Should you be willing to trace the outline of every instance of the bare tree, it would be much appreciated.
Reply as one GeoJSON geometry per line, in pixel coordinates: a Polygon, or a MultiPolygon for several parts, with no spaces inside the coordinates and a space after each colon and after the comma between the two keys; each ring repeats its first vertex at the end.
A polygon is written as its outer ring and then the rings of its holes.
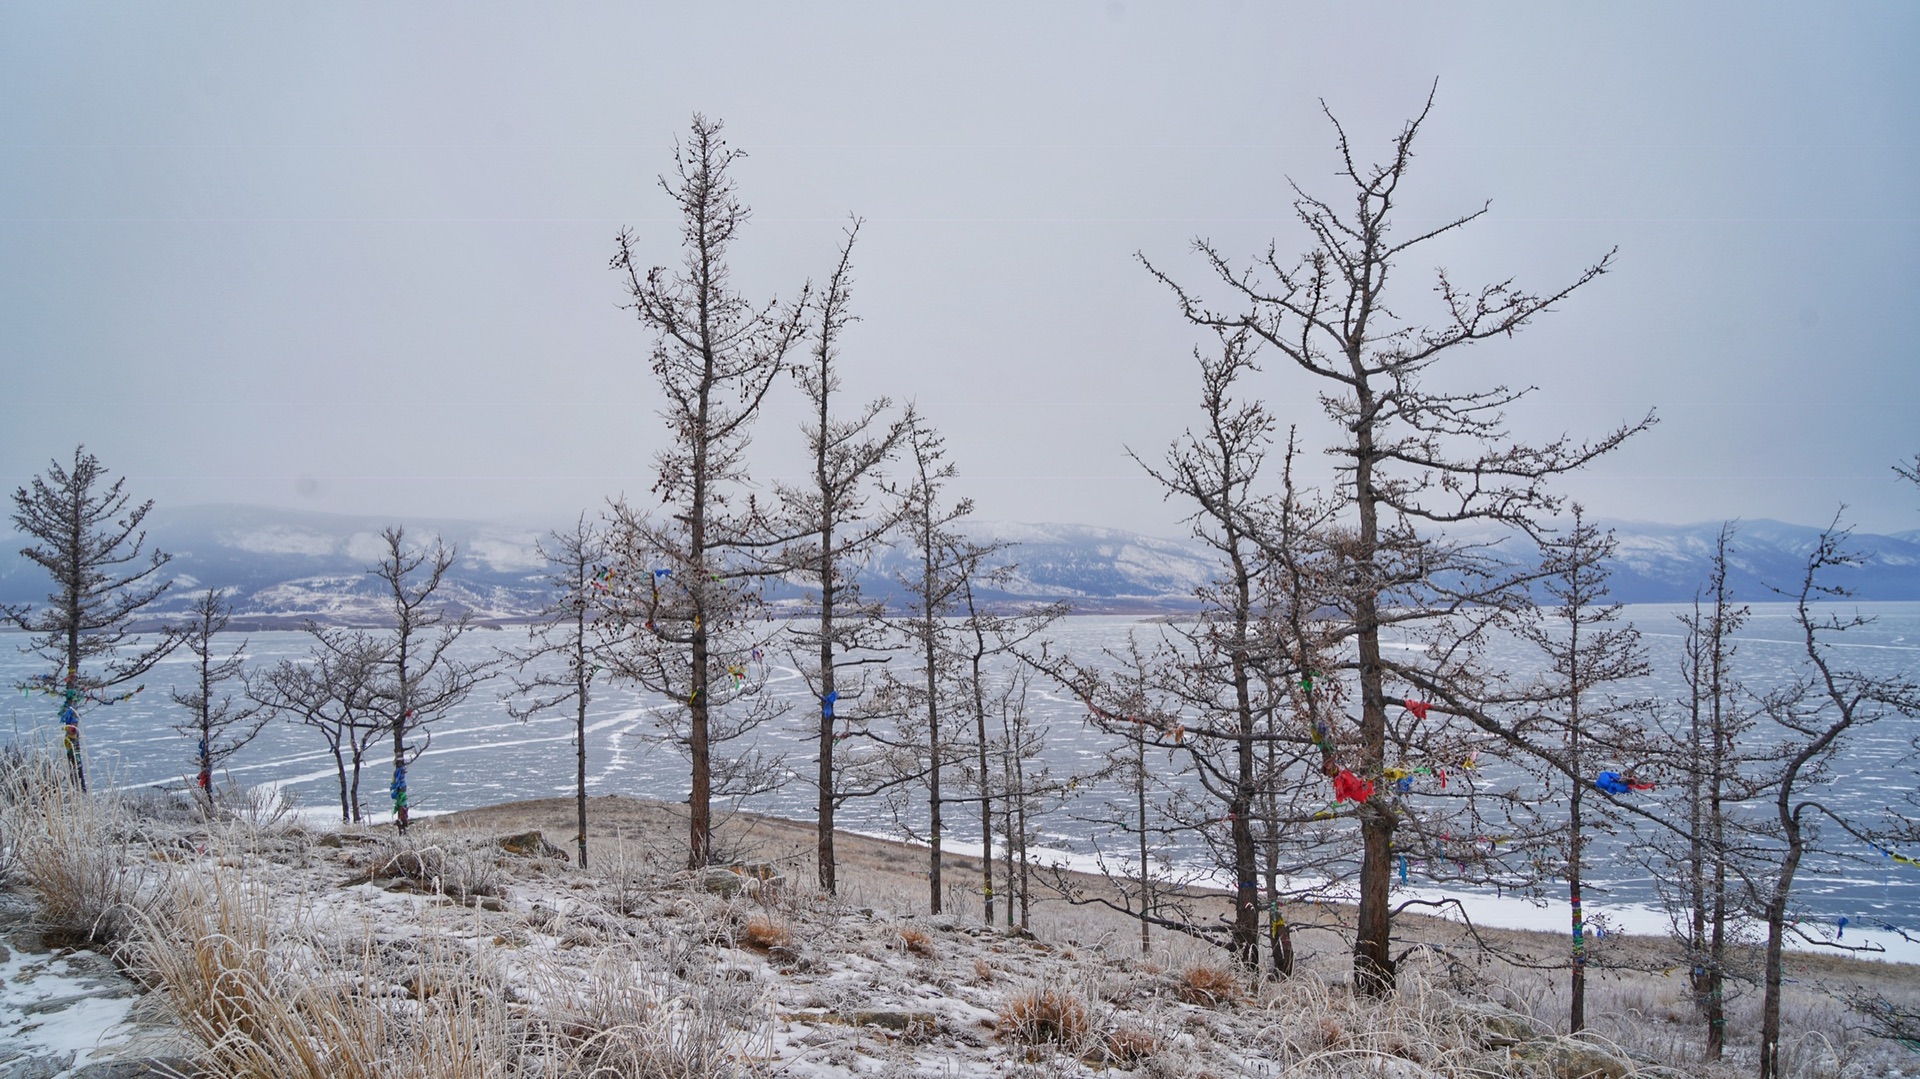
{"type": "Polygon", "coordinates": [[[1677,778],[1662,802],[1679,827],[1671,836],[1656,826],[1641,849],[1674,920],[1674,933],[1684,952],[1696,1012],[1705,1025],[1707,1059],[1720,1060],[1725,1048],[1728,982],[1744,967],[1739,937],[1744,919],[1741,899],[1752,876],[1751,856],[1757,840],[1738,811],[1766,791],[1770,747],[1761,746],[1750,736],[1759,712],[1736,675],[1737,634],[1749,616],[1749,608],[1735,602],[1728,583],[1729,552],[1735,529],[1728,523],[1717,534],[1706,590],[1680,620],[1685,634],[1680,672],[1686,691],[1680,715],[1660,717],[1669,746],[1663,765],[1677,778]]]}
{"type": "Polygon", "coordinates": [[[1597,814],[1586,805],[1590,790],[1615,798],[1653,787],[1634,763],[1650,761],[1650,749],[1640,730],[1650,702],[1619,697],[1614,689],[1649,672],[1636,627],[1620,622],[1621,606],[1606,601],[1609,565],[1616,549],[1612,534],[1589,523],[1576,503],[1566,532],[1542,540],[1542,585],[1551,603],[1536,617],[1522,619],[1518,629],[1546,662],[1540,678],[1523,688],[1520,707],[1533,706],[1514,726],[1518,754],[1544,766],[1548,802],[1565,804],[1567,816],[1558,836],[1560,871],[1568,890],[1572,937],[1569,971],[1571,1032],[1584,1030],[1589,942],[1583,903],[1589,832],[1611,830],[1604,798],[1597,814]]]}
{"type": "MultiPolygon", "coordinates": [[[[1044,744],[1045,731],[1032,722],[1027,703],[1033,657],[1045,653],[1048,645],[1040,636],[1071,609],[1067,603],[1039,604],[1014,614],[989,611],[978,598],[975,574],[961,576],[951,643],[961,684],[960,701],[974,717],[974,757],[968,774],[979,807],[983,882],[983,921],[993,923],[995,906],[993,847],[996,793],[1005,802],[1001,816],[1002,834],[1007,836],[1009,925],[1016,896],[1021,908],[1020,923],[1024,928],[1029,900],[1025,816],[1051,784],[1043,767],[1030,768],[1044,744]],[[997,755],[988,725],[992,716],[1001,720],[997,755]],[[1016,859],[1022,872],[1017,882],[1012,872],[1016,859]]],[[[1006,563],[977,580],[1002,581],[1018,567],[1006,563]]]]}
{"type": "Polygon", "coordinates": [[[131,628],[137,616],[168,589],[170,582],[155,578],[171,557],[155,549],[144,553],[145,533],[140,526],[154,504],[149,500],[134,506],[124,490],[124,478],[112,479],[95,456],[77,446],[71,468],[51,461],[46,475],[15,491],[13,523],[33,543],[19,553],[49,572],[54,587],[43,607],[0,605],[0,619],[31,635],[23,650],[54,666],[54,670],[31,678],[20,688],[57,698],[66,756],[81,787],[86,784],[80,722],[85,711],[126,700],[145,687],[135,682],[179,644],[178,634],[164,630],[143,641],[131,628]]]}
{"type": "Polygon", "coordinates": [[[1266,603],[1261,583],[1270,571],[1266,555],[1250,535],[1273,512],[1257,490],[1275,422],[1262,403],[1235,399],[1236,383],[1255,368],[1251,333],[1221,330],[1218,358],[1195,352],[1201,371],[1203,417],[1199,432],[1190,431],[1169,450],[1163,465],[1142,465],[1170,496],[1189,507],[1193,536],[1212,549],[1220,564],[1216,578],[1199,590],[1202,614],[1192,628],[1170,628],[1175,665],[1161,671],[1160,688],[1178,702],[1174,710],[1184,718],[1185,738],[1177,740],[1205,796],[1189,814],[1191,825],[1235,880],[1230,951],[1248,971],[1260,966],[1260,874],[1254,817],[1263,782],[1263,750],[1278,738],[1276,714],[1287,702],[1274,686],[1300,677],[1292,664],[1300,650],[1277,638],[1275,630],[1287,624],[1266,603]],[[1227,826],[1223,840],[1216,824],[1227,826]]]}
{"type": "Polygon", "coordinates": [[[633,235],[623,230],[611,266],[623,275],[632,310],[653,338],[652,368],[660,387],[671,444],[658,455],[655,491],[664,507],[657,517],[618,503],[611,540],[622,574],[614,594],[618,644],[607,652],[609,672],[674,702],[666,725],[690,760],[689,866],[704,866],[710,861],[713,794],[743,793],[774,780],[757,759],[714,760],[714,745],[737,738],[778,714],[749,665],[750,655],[765,644],[746,624],[758,600],[757,580],[766,570],[760,554],[774,542],[767,521],[750,494],[741,505],[751,424],[765,396],[785,368],[785,355],[803,338],[807,290],[791,305],[752,306],[732,287],[727,250],[750,215],[727,173],[741,155],[721,138],[722,125],[695,114],[688,142],[676,146],[676,176],[658,181],[680,210],[683,260],[677,271],[657,266],[643,274],[633,235]]]}
{"type": "MultiPolygon", "coordinates": [[[[1149,952],[1154,925],[1173,926],[1183,933],[1196,924],[1187,888],[1204,876],[1198,868],[1177,866],[1168,853],[1181,826],[1173,814],[1164,768],[1154,767],[1158,750],[1169,742],[1176,723],[1158,712],[1156,657],[1142,644],[1137,633],[1130,633],[1125,651],[1108,651],[1103,671],[1068,661],[1051,667],[1054,676],[1088,706],[1090,724],[1116,740],[1105,753],[1104,784],[1093,788],[1098,801],[1072,811],[1075,819],[1092,828],[1093,858],[1112,895],[1087,892],[1061,867],[1051,874],[1050,887],[1076,906],[1094,902],[1137,919],[1143,956],[1149,952]],[[1108,848],[1109,837],[1116,837],[1125,848],[1108,848]]],[[[1166,764],[1172,764],[1174,753],[1169,747],[1166,764]]]]}
{"type": "MultiPolygon", "coordinates": [[[[1484,340],[1511,335],[1608,269],[1610,254],[1553,291],[1535,295],[1506,282],[1465,290],[1440,270],[1435,287],[1445,311],[1430,327],[1404,321],[1390,304],[1397,266],[1413,252],[1481,217],[1484,207],[1405,237],[1396,236],[1392,221],[1401,182],[1410,170],[1415,140],[1431,107],[1431,95],[1421,113],[1401,129],[1385,165],[1360,164],[1335,119],[1342,176],[1352,184],[1348,212],[1295,187],[1295,214],[1313,238],[1312,250],[1288,265],[1273,246],[1245,271],[1205,240],[1195,246],[1231,302],[1218,309],[1147,261],[1146,268],[1173,291],[1187,320],[1216,332],[1249,334],[1325,387],[1319,399],[1340,440],[1328,450],[1340,460],[1337,491],[1346,508],[1337,551],[1345,588],[1337,603],[1351,651],[1343,662],[1358,685],[1359,731],[1349,767],[1360,777],[1381,776],[1389,765],[1389,682],[1399,682],[1439,710],[1436,729],[1451,715],[1478,723],[1478,670],[1459,639],[1487,634],[1489,623],[1472,612],[1506,610],[1518,603],[1525,572],[1505,571],[1472,544],[1446,539],[1438,531],[1465,522],[1491,522],[1535,533],[1538,519],[1558,509],[1547,482],[1604,454],[1652,423],[1652,416],[1617,428],[1590,444],[1563,439],[1537,446],[1515,442],[1507,433],[1503,412],[1528,394],[1524,388],[1444,389],[1434,379],[1439,363],[1484,340]],[[1384,656],[1383,630],[1425,634],[1426,650],[1384,656]]],[[[1400,811],[1389,798],[1362,802],[1358,929],[1354,946],[1356,983],[1364,994],[1384,994],[1394,987],[1390,892],[1400,811]]]]}
{"type": "Polygon", "coordinates": [[[955,526],[973,510],[969,498],[947,502],[944,487],[958,472],[944,457],[944,439],[918,416],[907,430],[903,452],[907,474],[904,481],[887,489],[899,501],[899,525],[909,547],[908,568],[898,579],[907,596],[906,608],[893,627],[913,652],[916,668],[909,678],[888,670],[885,692],[889,700],[897,702],[901,740],[893,745],[896,781],[910,777],[924,780],[929,816],[925,839],[930,847],[930,913],[941,913],[943,896],[942,859],[946,804],[957,800],[943,786],[948,770],[965,759],[966,744],[959,734],[960,682],[947,617],[953,613],[968,582],[996,548],[967,540],[955,526]]]}
{"type": "Polygon", "coordinates": [[[173,728],[196,740],[197,787],[208,811],[214,805],[213,770],[254,739],[270,717],[260,704],[219,692],[224,683],[243,678],[247,641],[243,640],[223,657],[215,657],[214,639],[231,623],[231,609],[217,590],[209,589],[197,597],[189,613],[191,619],[180,631],[182,641],[196,660],[195,681],[188,690],[172,689],[171,700],[189,712],[190,720],[173,728]]]}
{"type": "Polygon", "coordinates": [[[1785,1074],[1780,1055],[1783,951],[1796,872],[1807,853],[1821,849],[1821,818],[1857,840],[1869,841],[1861,826],[1820,795],[1830,781],[1832,764],[1848,740],[1873,723],[1920,712],[1920,686],[1908,677],[1876,677],[1840,664],[1836,655],[1836,636],[1871,623],[1871,618],[1822,609],[1817,605],[1851,595],[1845,588],[1823,582],[1824,573],[1859,562],[1844,549],[1849,533],[1835,521],[1816,542],[1795,597],[1795,620],[1804,654],[1803,674],[1793,682],[1766,695],[1764,710],[1784,735],[1783,766],[1774,785],[1772,797],[1779,848],[1770,886],[1763,895],[1763,916],[1767,931],[1759,1065],[1759,1079],[1777,1079],[1785,1074]]]}
{"type": "MultiPolygon", "coordinates": [[[[390,790],[397,829],[404,834],[409,826],[410,790],[407,770],[430,745],[432,725],[453,711],[490,672],[487,664],[465,660],[452,654],[454,645],[471,627],[465,612],[450,616],[440,592],[457,551],[438,537],[423,547],[408,547],[403,527],[391,526],[381,533],[387,551],[369,572],[386,587],[387,612],[392,619],[376,661],[377,678],[371,698],[372,708],[392,742],[393,771],[390,790]]],[[[335,655],[351,654],[360,648],[350,636],[335,655]]],[[[342,637],[322,634],[317,638],[331,650],[342,637]]]]}
{"type": "Polygon", "coordinates": [[[1172,499],[1187,509],[1191,532],[1216,559],[1215,576],[1195,591],[1201,609],[1193,623],[1166,626],[1151,653],[1135,644],[1110,673],[1078,668],[1068,679],[1103,729],[1126,740],[1122,768],[1132,774],[1132,827],[1139,842],[1137,892],[1144,947],[1150,923],[1222,944],[1247,971],[1259,970],[1262,937],[1270,943],[1273,976],[1292,970],[1291,929],[1283,913],[1287,901],[1325,893],[1345,872],[1312,851],[1325,836],[1328,821],[1371,797],[1371,786],[1338,765],[1331,746],[1339,696],[1331,682],[1316,683],[1313,672],[1322,669],[1313,613],[1321,587],[1303,528],[1315,518],[1298,500],[1286,470],[1276,497],[1264,472],[1277,424],[1263,403],[1241,397],[1243,379],[1256,371],[1253,336],[1243,331],[1220,331],[1218,355],[1195,352],[1201,374],[1201,421],[1169,449],[1162,464],[1142,464],[1172,499]],[[1186,899],[1158,902],[1148,872],[1147,832],[1168,831],[1205,848],[1212,866],[1231,883],[1225,924],[1195,922],[1186,899]],[[1149,814],[1145,771],[1150,746],[1183,763],[1156,814],[1149,814]],[[1325,778],[1341,792],[1335,810],[1326,811],[1325,778]]]}
{"type": "Polygon", "coordinates": [[[849,227],[835,268],[819,300],[810,358],[792,369],[813,410],[803,427],[813,465],[811,486],[778,488],[783,508],[781,532],[799,537],[780,550],[780,565],[806,581],[818,604],[818,622],[808,628],[797,622],[788,627],[796,646],[795,659],[819,705],[815,712],[816,857],[819,886],[830,895],[836,892],[834,814],[847,795],[839,789],[835,750],[842,738],[836,729],[855,724],[853,713],[865,694],[864,681],[843,678],[855,669],[887,660],[880,606],[861,597],[857,574],[895,522],[890,514],[870,512],[869,503],[878,469],[893,457],[912,420],[910,416],[887,423],[883,418],[892,404],[884,397],[857,409],[850,419],[835,415],[832,401],[841,384],[835,367],[841,335],[850,321],[851,253],[861,223],[856,219],[849,227]]]}
{"type": "Polygon", "coordinates": [[[587,718],[594,680],[601,667],[594,656],[604,610],[596,597],[609,586],[608,549],[583,513],[568,532],[553,532],[536,545],[548,565],[549,600],[528,628],[527,647],[505,651],[505,658],[516,667],[510,692],[509,713],[520,720],[572,706],[575,722],[574,738],[576,775],[577,843],[580,868],[587,867],[587,718]],[[565,664],[560,670],[551,666],[557,661],[565,664]]]}
{"type": "Polygon", "coordinates": [[[316,641],[306,661],[286,660],[248,678],[248,695],[271,713],[313,730],[323,738],[336,765],[342,822],[361,822],[363,815],[359,792],[362,769],[376,742],[388,732],[384,719],[374,710],[375,685],[385,646],[366,632],[330,629],[309,622],[306,630],[316,641]]]}

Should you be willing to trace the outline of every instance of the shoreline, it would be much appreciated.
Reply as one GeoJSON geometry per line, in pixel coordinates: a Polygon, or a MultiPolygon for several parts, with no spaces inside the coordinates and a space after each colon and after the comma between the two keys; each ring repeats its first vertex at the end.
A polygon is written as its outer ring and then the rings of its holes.
{"type": "MultiPolygon", "coordinates": [[[[1404,911],[1395,917],[1396,942],[1459,949],[1474,948],[1476,933],[1501,949],[1517,951],[1539,962],[1566,961],[1570,931],[1556,926],[1571,914],[1564,902],[1415,890],[1395,891],[1396,904],[1409,899],[1462,901],[1474,920],[1471,929],[1458,918],[1404,911]]],[[[908,917],[927,917],[929,848],[924,843],[836,828],[836,858],[868,894],[838,898],[908,917]]],[[[750,811],[716,812],[715,849],[720,855],[751,854],[726,860],[770,862],[806,889],[816,887],[814,824],[750,811]]],[[[687,824],[684,806],[629,795],[589,796],[589,867],[596,847],[639,841],[655,860],[674,864],[684,857],[687,824]],[[644,825],[644,840],[626,829],[644,825]]],[[[1588,940],[1593,969],[1632,971],[1656,976],[1676,970],[1678,951],[1664,932],[1665,913],[1625,904],[1599,910],[1616,928],[1604,938],[1588,940]]],[[[1848,937],[1886,950],[1871,953],[1789,945],[1790,976],[1914,977],[1920,964],[1920,945],[1893,934],[1850,924],[1848,937]]],[[[418,826],[542,832],[547,841],[575,856],[576,802],[569,796],[511,801],[417,817],[418,826]]],[[[1036,861],[1031,907],[1036,934],[1042,923],[1099,921],[1113,936],[1137,938],[1139,919],[1093,904],[1072,904],[1036,880],[1052,873],[1049,863],[1036,861]]],[[[1296,946],[1318,955],[1346,956],[1355,913],[1352,903],[1301,904],[1288,916],[1296,931],[1296,946]]],[[[981,877],[978,843],[953,839],[943,843],[944,915],[980,919],[981,877]]],[[[1065,852],[1046,851],[1068,861],[1064,876],[1092,894],[1112,894],[1105,878],[1065,852]]],[[[1155,926],[1152,939],[1177,951],[1223,952],[1216,946],[1155,926]]],[[[1228,899],[1229,891],[1194,885],[1181,890],[1204,906],[1228,899]]],[[[1000,857],[995,853],[996,897],[1007,898],[1000,857]]],[[[996,904],[995,926],[1006,925],[1005,905],[996,904]]],[[[1584,905],[1590,922],[1596,911],[1591,903],[1584,905]]]]}

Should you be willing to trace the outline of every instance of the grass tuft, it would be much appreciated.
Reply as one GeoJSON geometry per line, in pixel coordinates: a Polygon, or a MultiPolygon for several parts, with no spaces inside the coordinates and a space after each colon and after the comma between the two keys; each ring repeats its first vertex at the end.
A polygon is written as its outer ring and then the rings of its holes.
{"type": "Polygon", "coordinates": [[[1003,1036],[1028,1045],[1059,1044],[1074,1046],[1085,1043],[1093,1033],[1093,1021],[1086,1003],[1070,990],[1034,986],[1008,993],[998,1013],[998,1029],[1003,1036]]]}
{"type": "Polygon", "coordinates": [[[1238,1000],[1242,993],[1242,980],[1235,972],[1220,964],[1198,963],[1184,968],[1176,982],[1176,993],[1182,1000],[1205,1007],[1213,1007],[1238,1000]]]}

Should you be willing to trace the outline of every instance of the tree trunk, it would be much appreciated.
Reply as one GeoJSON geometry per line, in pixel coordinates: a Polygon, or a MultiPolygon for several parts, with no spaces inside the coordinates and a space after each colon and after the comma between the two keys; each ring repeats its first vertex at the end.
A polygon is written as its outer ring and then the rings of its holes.
{"type": "Polygon", "coordinates": [[[1139,846],[1140,916],[1140,947],[1142,956],[1148,955],[1150,944],[1150,913],[1153,907],[1152,880],[1150,869],[1147,823],[1146,782],[1146,733],[1144,719],[1136,728],[1136,750],[1135,788],[1139,846]]]}
{"type": "Polygon", "coordinates": [[[822,581],[819,652],[821,709],[818,731],[816,830],[816,859],[819,886],[828,895],[836,894],[836,856],[834,845],[835,780],[833,759],[836,721],[831,702],[837,699],[836,679],[832,644],[834,585],[831,566],[831,527],[825,527],[821,531],[822,554],[822,581]]]}
{"type": "Polygon", "coordinates": [[[709,705],[707,672],[708,648],[705,630],[697,625],[693,631],[689,730],[691,769],[691,788],[689,798],[689,869],[699,869],[708,865],[711,855],[711,767],[708,718],[709,705]]]}
{"type": "MultiPolygon", "coordinates": [[[[1359,526],[1353,569],[1363,576],[1355,607],[1361,713],[1358,769],[1361,775],[1378,776],[1384,766],[1387,723],[1381,653],[1376,567],[1379,542],[1378,500],[1372,484],[1375,453],[1373,442],[1374,398],[1362,375],[1355,389],[1360,420],[1356,422],[1355,495],[1359,526]]],[[[1354,960],[1355,987],[1363,996],[1382,997],[1394,991],[1396,978],[1392,958],[1390,897],[1393,834],[1397,823],[1382,800],[1369,799],[1357,807],[1363,841],[1354,960]]],[[[1356,344],[1350,360],[1357,375],[1364,371],[1356,344]]]]}
{"type": "Polygon", "coordinates": [[[576,722],[576,779],[577,843],[580,869],[586,869],[588,857],[587,840],[587,746],[586,723],[589,700],[589,685],[592,675],[587,668],[583,645],[585,626],[583,618],[577,625],[575,638],[577,683],[576,688],[577,711],[576,722]]]}
{"type": "MultiPolygon", "coordinates": [[[[1783,1079],[1785,1074],[1780,1058],[1781,1021],[1780,1002],[1783,977],[1783,948],[1787,906],[1793,881],[1804,847],[1797,816],[1783,811],[1787,824],[1787,851],[1765,909],[1768,937],[1765,955],[1764,986],[1759,1052],[1759,1079],[1783,1079]]],[[[1780,795],[1783,804],[1790,795],[1790,781],[1780,795]]]]}
{"type": "MultiPolygon", "coordinates": [[[[982,848],[983,890],[983,922],[987,925],[993,924],[994,904],[991,831],[992,805],[987,738],[987,730],[983,692],[982,654],[985,647],[977,621],[975,627],[977,648],[972,658],[972,686],[976,725],[978,774],[980,778],[980,809],[982,848]]],[[[1016,792],[1009,791],[1007,796],[1013,796],[1016,792]]]]}
{"type": "Polygon", "coordinates": [[[335,760],[339,783],[340,803],[343,823],[348,823],[352,821],[349,798],[349,786],[345,759],[337,742],[331,749],[335,760]]]}
{"type": "Polygon", "coordinates": [[[1585,1028],[1586,959],[1582,905],[1582,882],[1581,791],[1579,783],[1575,781],[1571,798],[1569,825],[1571,832],[1567,870],[1572,922],[1572,953],[1570,977],[1570,1032],[1577,1034],[1585,1028]]]}

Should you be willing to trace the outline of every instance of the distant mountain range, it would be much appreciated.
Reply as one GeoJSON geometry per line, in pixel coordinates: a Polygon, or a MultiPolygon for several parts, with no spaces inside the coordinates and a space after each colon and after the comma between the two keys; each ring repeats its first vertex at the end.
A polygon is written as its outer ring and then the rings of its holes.
{"type": "MultiPolygon", "coordinates": [[[[378,620],[382,599],[367,569],[382,553],[381,531],[391,520],[243,506],[203,506],[155,510],[147,521],[150,542],[174,556],[168,568],[177,583],[155,613],[177,613],[194,591],[211,586],[229,590],[240,621],[250,627],[293,626],[307,619],[346,623],[378,620]]],[[[1089,526],[974,522],[968,531],[976,540],[1007,543],[1003,561],[1015,567],[1002,584],[983,591],[983,600],[1001,604],[1065,599],[1082,613],[1170,613],[1193,609],[1193,592],[1214,570],[1199,544],[1089,526]]],[[[445,585],[445,596],[487,622],[521,619],[537,610],[546,596],[536,528],[473,521],[421,520],[406,523],[410,537],[440,535],[458,548],[459,558],[445,585]]],[[[1620,546],[1610,585],[1613,599],[1635,603],[1687,601],[1704,582],[1719,524],[1670,525],[1612,521],[1620,546]]],[[[1758,519],[1740,524],[1732,549],[1730,577],[1736,597],[1756,603],[1776,598],[1770,588],[1796,586],[1820,529],[1758,519]]],[[[1863,564],[1833,576],[1864,600],[1920,600],[1920,531],[1891,535],[1854,535],[1851,547],[1863,564]]],[[[0,534],[0,603],[43,603],[49,585],[42,569],[17,554],[22,537],[0,534]]],[[[897,601],[902,593],[893,576],[906,568],[906,553],[887,550],[861,578],[867,595],[897,601]]],[[[800,607],[805,593],[798,587],[775,592],[776,603],[800,607]]],[[[1498,548],[1516,559],[1529,555],[1528,545],[1508,538],[1498,548]]]]}

